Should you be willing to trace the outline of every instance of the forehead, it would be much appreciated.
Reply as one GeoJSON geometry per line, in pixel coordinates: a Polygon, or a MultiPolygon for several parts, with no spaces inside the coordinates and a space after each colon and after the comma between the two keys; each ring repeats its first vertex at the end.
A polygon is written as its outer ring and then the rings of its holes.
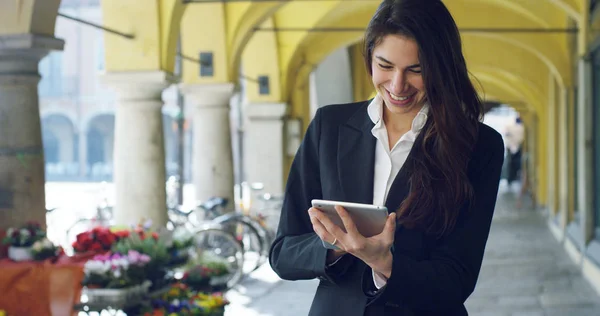
{"type": "Polygon", "coordinates": [[[378,56],[382,57],[396,65],[414,64],[419,62],[419,52],[417,43],[414,40],[404,36],[396,35],[386,35],[378,45],[373,49],[373,59],[378,56]]]}

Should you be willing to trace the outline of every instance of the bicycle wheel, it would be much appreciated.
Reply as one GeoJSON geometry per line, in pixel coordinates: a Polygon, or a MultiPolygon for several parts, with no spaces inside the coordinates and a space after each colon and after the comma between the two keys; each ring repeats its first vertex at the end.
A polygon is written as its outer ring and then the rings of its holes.
{"type": "Polygon", "coordinates": [[[243,275],[243,268],[244,262],[243,248],[233,236],[222,229],[218,227],[210,227],[206,228],[202,228],[194,232],[194,241],[195,245],[199,251],[192,255],[197,258],[206,255],[219,257],[225,261],[229,267],[229,274],[225,277],[227,290],[236,285],[241,279],[243,275]]]}
{"type": "Polygon", "coordinates": [[[222,225],[226,231],[234,233],[234,235],[238,241],[242,244],[244,251],[244,267],[243,271],[245,276],[259,268],[265,261],[264,257],[266,252],[268,252],[268,248],[265,248],[265,242],[266,236],[263,234],[250,217],[237,213],[232,213],[220,216],[214,219],[213,222],[222,225]]]}

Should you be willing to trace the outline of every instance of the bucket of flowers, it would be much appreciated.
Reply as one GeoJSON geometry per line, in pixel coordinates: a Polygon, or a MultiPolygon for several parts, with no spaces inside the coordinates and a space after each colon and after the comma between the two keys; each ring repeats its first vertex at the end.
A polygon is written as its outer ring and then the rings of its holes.
{"type": "Polygon", "coordinates": [[[205,313],[198,315],[215,316],[223,316],[225,312],[225,306],[229,304],[229,301],[224,297],[222,293],[213,293],[209,294],[203,293],[197,293],[196,295],[192,296],[191,301],[193,305],[199,307],[205,313]]]}
{"type": "Polygon", "coordinates": [[[74,243],[72,244],[74,252],[81,255],[90,253],[99,254],[109,251],[114,244],[122,238],[106,227],[96,227],[91,230],[78,234],[74,243]]]}
{"type": "Polygon", "coordinates": [[[167,273],[167,267],[170,260],[170,256],[167,250],[163,236],[155,232],[150,233],[132,233],[127,237],[120,240],[112,247],[112,252],[125,253],[131,250],[133,250],[150,257],[150,261],[145,266],[146,277],[152,284],[151,291],[163,288],[168,285],[168,281],[166,277],[167,273]]]}
{"type": "Polygon", "coordinates": [[[215,260],[205,260],[187,270],[183,275],[181,282],[187,285],[197,291],[202,291],[211,292],[215,290],[222,290],[228,280],[229,269],[226,263],[215,260]]]}
{"type": "Polygon", "coordinates": [[[7,230],[5,238],[3,240],[3,244],[9,245],[8,252],[9,258],[15,261],[23,261],[32,260],[33,258],[31,251],[33,244],[45,238],[46,234],[39,224],[35,222],[29,222],[21,227],[15,228],[10,228],[7,230]]]}
{"type": "Polygon", "coordinates": [[[111,304],[111,306],[125,306],[128,304],[141,299],[147,294],[151,283],[146,280],[146,274],[145,269],[147,265],[151,260],[150,256],[131,250],[123,254],[119,253],[108,253],[101,255],[96,255],[93,259],[86,262],[84,266],[84,279],[82,283],[84,287],[82,294],[86,295],[88,300],[87,303],[94,304],[111,304]]]}
{"type": "Polygon", "coordinates": [[[173,267],[180,266],[188,262],[190,255],[190,250],[194,243],[194,240],[190,233],[183,229],[177,229],[173,231],[172,238],[170,245],[167,243],[168,247],[168,251],[171,257],[169,264],[169,266],[173,267]]]}
{"type": "Polygon", "coordinates": [[[37,261],[42,261],[48,259],[57,259],[60,255],[64,254],[62,247],[54,245],[49,239],[45,238],[41,240],[39,240],[32,245],[31,252],[33,259],[37,261]]]}
{"type": "Polygon", "coordinates": [[[225,306],[229,304],[229,301],[225,299],[221,293],[208,294],[195,292],[184,284],[178,283],[171,286],[171,288],[159,298],[152,301],[152,308],[142,315],[147,316],[188,315],[199,316],[224,316],[225,306]]]}

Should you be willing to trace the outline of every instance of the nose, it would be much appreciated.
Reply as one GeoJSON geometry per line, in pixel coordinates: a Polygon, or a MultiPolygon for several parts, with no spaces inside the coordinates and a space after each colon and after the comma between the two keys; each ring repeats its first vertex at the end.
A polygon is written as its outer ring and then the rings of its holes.
{"type": "Polygon", "coordinates": [[[404,73],[400,71],[395,71],[394,74],[392,78],[391,85],[391,92],[397,95],[401,93],[401,92],[405,90],[406,81],[404,73]]]}

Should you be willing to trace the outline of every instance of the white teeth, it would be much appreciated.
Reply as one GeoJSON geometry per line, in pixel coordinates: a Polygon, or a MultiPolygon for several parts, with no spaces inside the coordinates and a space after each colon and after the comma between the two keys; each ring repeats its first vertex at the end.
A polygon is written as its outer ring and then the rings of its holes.
{"type": "Polygon", "coordinates": [[[404,97],[397,96],[393,94],[390,91],[390,97],[391,95],[392,99],[399,101],[403,101],[408,99],[409,97],[410,96],[404,97]]]}

